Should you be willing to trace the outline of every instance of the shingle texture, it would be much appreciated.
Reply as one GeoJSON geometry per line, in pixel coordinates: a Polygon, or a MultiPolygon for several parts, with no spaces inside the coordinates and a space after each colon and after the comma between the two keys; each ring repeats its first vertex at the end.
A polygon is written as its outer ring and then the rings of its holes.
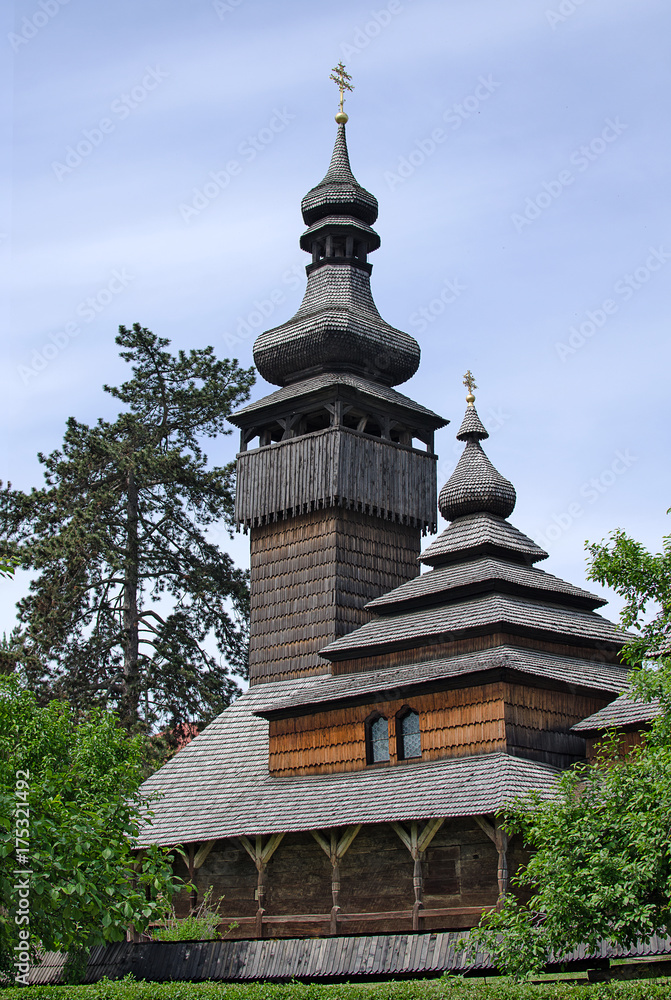
{"type": "Polygon", "coordinates": [[[300,240],[301,250],[310,251],[313,239],[328,234],[350,234],[365,240],[369,253],[380,247],[380,237],[373,229],[351,215],[329,215],[318,220],[303,233],[300,240]]]}
{"type": "Polygon", "coordinates": [[[417,342],[409,335],[392,327],[381,318],[372,298],[369,274],[354,265],[344,264],[326,265],[310,273],[303,302],[294,317],[287,322],[260,335],[254,345],[254,361],[261,375],[268,381],[281,385],[324,371],[346,370],[386,385],[394,385],[406,381],[415,373],[419,365],[420,351],[417,342]]]}
{"type": "Polygon", "coordinates": [[[420,561],[433,566],[473,557],[480,554],[491,554],[515,559],[522,562],[533,563],[548,558],[548,554],[533,541],[500,516],[484,512],[464,516],[457,519],[447,528],[438,537],[420,556],[420,561]]]}
{"type": "Polygon", "coordinates": [[[258,419],[266,412],[290,402],[302,405],[311,397],[333,390],[342,390],[361,397],[362,403],[369,402],[378,405],[390,406],[416,418],[425,419],[437,428],[449,422],[427,408],[391,388],[350,373],[342,372],[327,372],[280,389],[257,401],[237,410],[230,418],[231,422],[243,426],[250,422],[250,418],[258,419]]]}
{"type": "Polygon", "coordinates": [[[477,593],[485,590],[504,590],[508,586],[511,592],[533,592],[538,598],[548,600],[562,600],[591,610],[607,603],[604,599],[541,570],[491,557],[482,558],[440,566],[417,577],[368,603],[367,607],[379,614],[388,611],[397,611],[409,605],[436,603],[440,600],[458,600],[466,593],[477,593]]]}
{"type": "Polygon", "coordinates": [[[470,405],[466,408],[466,412],[460,427],[456,435],[457,440],[465,441],[470,440],[484,440],[490,436],[481,421],[474,406],[470,405]]]}
{"type": "Polygon", "coordinates": [[[376,695],[400,697],[399,692],[407,688],[415,690],[422,685],[465,678],[470,675],[502,669],[527,676],[600,691],[619,693],[627,686],[628,670],[623,666],[564,656],[559,656],[539,651],[504,645],[498,647],[453,657],[372,671],[320,678],[320,683],[297,689],[289,698],[279,698],[272,705],[261,710],[266,715],[291,709],[322,705],[376,695]]]}
{"type": "Polygon", "coordinates": [[[658,700],[647,702],[632,699],[629,694],[625,693],[610,704],[572,727],[572,731],[582,733],[597,732],[616,727],[634,726],[651,722],[660,713],[660,705],[658,700]]]}
{"type": "Polygon", "coordinates": [[[473,599],[381,618],[370,622],[353,632],[332,643],[320,652],[327,659],[343,658],[343,653],[371,655],[374,650],[387,650],[398,644],[407,647],[411,643],[452,641],[470,632],[485,634],[498,631],[536,634],[540,637],[550,637],[558,641],[583,642],[587,645],[602,643],[613,647],[622,646],[628,634],[600,615],[500,594],[492,594],[473,599]]]}
{"type": "Polygon", "coordinates": [[[485,512],[505,518],[512,513],[516,500],[516,493],[513,485],[498,472],[491,463],[477,440],[469,440],[452,475],[440,491],[439,498],[439,509],[445,520],[452,520],[471,513],[485,512]]]}
{"type": "Polygon", "coordinates": [[[236,836],[316,829],[359,823],[374,823],[495,813],[514,798],[535,790],[548,798],[553,792],[556,770],[546,765],[498,753],[472,757],[412,763],[353,772],[286,778],[271,778],[268,772],[268,722],[253,713],[320,681],[320,677],[261,685],[247,692],[143,785],[144,792],[162,795],[153,805],[153,822],[142,830],[140,842],[166,845],[236,836]]]}
{"type": "Polygon", "coordinates": [[[351,170],[347,146],[345,127],[343,123],[338,128],[330,166],[325,176],[302,200],[301,207],[304,221],[308,226],[313,224],[316,220],[334,212],[340,215],[350,214],[371,226],[375,222],[378,212],[377,199],[357,182],[351,170]]]}

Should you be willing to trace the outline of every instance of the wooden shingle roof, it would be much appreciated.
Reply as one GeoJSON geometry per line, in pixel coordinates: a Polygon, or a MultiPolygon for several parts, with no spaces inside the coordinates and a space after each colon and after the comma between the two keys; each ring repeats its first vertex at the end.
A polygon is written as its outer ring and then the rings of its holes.
{"type": "Polygon", "coordinates": [[[660,713],[660,704],[657,699],[647,702],[634,699],[626,692],[614,701],[589,717],[579,722],[572,727],[572,731],[585,735],[591,733],[596,733],[613,728],[637,727],[651,722],[660,713]]]}
{"type": "Polygon", "coordinates": [[[250,418],[258,419],[287,403],[302,406],[323,395],[332,400],[334,390],[338,391],[354,400],[360,399],[362,403],[382,404],[386,411],[391,407],[404,415],[429,423],[437,428],[445,425],[449,422],[429,409],[391,388],[368,380],[358,375],[346,372],[327,372],[281,388],[259,400],[237,410],[229,418],[232,423],[242,425],[250,422],[250,418]]]}
{"type": "Polygon", "coordinates": [[[495,588],[501,592],[522,595],[544,596],[546,600],[561,600],[567,604],[590,610],[607,604],[606,600],[541,570],[493,557],[483,557],[478,559],[441,566],[419,576],[368,603],[366,607],[379,614],[431,603],[439,603],[443,600],[458,600],[464,596],[495,588]]]}
{"type": "Polygon", "coordinates": [[[627,639],[627,633],[601,616],[594,613],[504,594],[494,593],[459,602],[414,610],[403,614],[383,616],[366,624],[325,647],[319,654],[330,660],[372,655],[396,649],[405,649],[428,642],[451,642],[469,635],[483,635],[498,632],[520,635],[533,635],[543,640],[568,641],[574,645],[597,646],[619,649],[627,639]]]}
{"type": "Polygon", "coordinates": [[[319,706],[323,707],[368,698],[403,697],[406,691],[421,692],[423,685],[435,686],[442,682],[457,682],[495,671],[569,685],[574,688],[619,694],[628,684],[628,670],[624,666],[558,655],[529,649],[505,645],[457,656],[364,672],[332,676],[327,675],[316,678],[314,683],[300,687],[288,697],[280,697],[270,705],[256,711],[268,719],[275,714],[319,706]]]}
{"type": "Polygon", "coordinates": [[[486,512],[480,512],[463,516],[452,522],[424,551],[419,558],[421,562],[432,566],[443,565],[449,562],[471,559],[481,555],[492,555],[514,560],[522,563],[531,564],[548,558],[548,553],[502,517],[486,512]]]}

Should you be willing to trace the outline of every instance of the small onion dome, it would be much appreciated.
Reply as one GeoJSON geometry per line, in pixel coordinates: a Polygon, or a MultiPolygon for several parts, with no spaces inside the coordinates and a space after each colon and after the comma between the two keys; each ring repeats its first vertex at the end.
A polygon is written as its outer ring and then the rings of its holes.
{"type": "Polygon", "coordinates": [[[378,217],[378,200],[357,182],[351,171],[346,139],[345,122],[340,122],[338,129],[330,166],[324,178],[306,194],[301,203],[302,214],[305,224],[310,226],[322,217],[333,215],[341,215],[352,216],[371,226],[378,217]]]}
{"type": "Polygon", "coordinates": [[[507,518],[515,508],[516,494],[513,485],[496,470],[485,454],[479,442],[488,436],[473,406],[469,404],[457,438],[467,442],[456,468],[448,481],[443,487],[439,496],[439,509],[444,519],[453,520],[464,515],[485,512],[507,518]]]}

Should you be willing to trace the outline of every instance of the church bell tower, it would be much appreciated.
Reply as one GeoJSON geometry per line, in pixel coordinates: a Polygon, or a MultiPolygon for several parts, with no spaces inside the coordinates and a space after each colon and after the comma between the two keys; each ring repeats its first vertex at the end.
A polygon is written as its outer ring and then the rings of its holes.
{"type": "Polygon", "coordinates": [[[371,295],[369,254],[381,245],[373,227],[379,210],[376,198],[357,183],[351,171],[346,140],[343,89],[350,89],[342,63],[334,72],[342,91],[338,127],[331,163],[324,179],[303,198],[301,208],[306,227],[299,244],[310,255],[305,296],[293,319],[260,335],[254,345],[254,362],[263,378],[281,388],[231,416],[242,432],[237,464],[236,522],[251,534],[250,684],[329,672],[329,664],[318,656],[319,650],[370,619],[363,605],[417,575],[421,535],[436,530],[436,458],[433,445],[434,431],[448,422],[392,388],[408,380],[419,367],[420,349],[415,339],[383,321],[371,295]]]}

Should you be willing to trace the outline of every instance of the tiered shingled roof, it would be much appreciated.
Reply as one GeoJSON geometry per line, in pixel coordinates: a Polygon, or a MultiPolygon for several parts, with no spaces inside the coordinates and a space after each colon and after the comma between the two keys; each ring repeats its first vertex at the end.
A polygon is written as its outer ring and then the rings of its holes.
{"type": "MultiPolygon", "coordinates": [[[[504,752],[430,760],[335,773],[276,778],[268,773],[270,718],[406,696],[453,685],[478,684],[500,677],[516,682],[612,696],[627,687],[626,667],[600,660],[597,647],[594,660],[509,644],[429,660],[413,659],[399,666],[265,684],[247,691],[182,752],[145,783],[145,792],[161,792],[147,841],[169,844],[232,836],[315,829],[337,825],[417,820],[436,816],[455,817],[497,813],[508,801],[533,790],[551,796],[557,771],[549,765],[504,752]]],[[[500,504],[498,486],[503,479],[494,469],[489,484],[483,476],[473,483],[456,472],[442,513],[453,512],[465,495],[482,497],[482,509],[459,516],[421,558],[436,568],[370,603],[370,609],[384,614],[325,649],[327,658],[366,656],[381,649],[421,646],[435,638],[505,630],[556,637],[569,645],[601,647],[611,653],[624,642],[624,634],[592,610],[604,603],[600,598],[532,566],[547,555],[490,508],[500,504]]],[[[472,409],[459,432],[468,444],[483,439],[483,427],[472,409]]],[[[478,459],[481,469],[494,468],[478,459]]]]}
{"type": "MultiPolygon", "coordinates": [[[[456,438],[465,442],[464,453],[439,497],[440,512],[451,524],[419,558],[435,568],[368,605],[381,616],[327,646],[321,654],[331,661],[378,655],[429,644],[448,643],[470,636],[505,634],[601,651],[613,660],[626,638],[624,631],[593,611],[604,602],[598,597],[532,567],[533,563],[548,556],[505,519],[513,510],[516,498],[514,487],[492,465],[479,442],[488,436],[471,402],[456,438]]],[[[616,666],[617,683],[622,682],[622,669],[616,666]]]]}

